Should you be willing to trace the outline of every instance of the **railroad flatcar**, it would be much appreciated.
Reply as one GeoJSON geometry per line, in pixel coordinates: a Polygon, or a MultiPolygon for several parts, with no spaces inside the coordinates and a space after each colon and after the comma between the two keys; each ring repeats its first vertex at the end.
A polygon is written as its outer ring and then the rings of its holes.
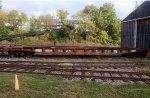
{"type": "Polygon", "coordinates": [[[74,56],[130,56],[141,57],[145,56],[150,53],[150,51],[149,49],[133,48],[128,48],[112,47],[102,47],[86,46],[81,46],[83,47],[77,46],[0,46],[0,52],[1,54],[5,54],[18,57],[30,56],[37,55],[52,55],[67,56],[65,55],[74,56]]]}

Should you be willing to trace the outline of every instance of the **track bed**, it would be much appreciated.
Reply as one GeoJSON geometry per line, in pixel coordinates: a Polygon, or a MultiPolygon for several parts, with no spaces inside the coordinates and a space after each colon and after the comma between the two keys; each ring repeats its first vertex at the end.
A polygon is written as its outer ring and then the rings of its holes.
{"type": "Polygon", "coordinates": [[[68,80],[84,80],[91,81],[102,82],[109,81],[117,83],[119,81],[128,82],[126,83],[135,82],[140,82],[148,84],[150,83],[150,72],[143,72],[139,70],[145,67],[150,67],[150,62],[50,62],[32,61],[1,61],[0,64],[0,71],[3,72],[8,72],[23,73],[42,74],[58,76],[62,77],[68,80]]]}

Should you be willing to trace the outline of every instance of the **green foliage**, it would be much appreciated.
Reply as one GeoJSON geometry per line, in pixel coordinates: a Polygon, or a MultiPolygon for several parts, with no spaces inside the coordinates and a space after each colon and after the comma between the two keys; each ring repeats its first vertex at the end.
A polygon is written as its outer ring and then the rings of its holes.
{"type": "Polygon", "coordinates": [[[57,15],[60,21],[63,23],[65,22],[67,17],[69,14],[66,10],[62,10],[61,9],[57,10],[57,15]]]}
{"type": "Polygon", "coordinates": [[[13,30],[18,27],[19,23],[18,25],[19,18],[19,14],[18,11],[14,10],[13,10],[9,12],[8,17],[8,22],[10,26],[12,29],[13,30]]]}
{"type": "MultiPolygon", "coordinates": [[[[121,24],[121,20],[117,17],[114,7],[114,5],[110,3],[106,3],[99,7],[99,8],[93,5],[89,5],[85,6],[85,8],[79,11],[74,15],[73,14],[73,19],[77,20],[79,24],[74,24],[66,20],[69,14],[66,10],[62,10],[62,9],[57,10],[57,19],[59,20],[55,20],[54,16],[50,14],[42,15],[38,17],[36,17],[32,16],[29,20],[25,13],[19,13],[18,11],[14,10],[13,10],[8,13],[4,12],[0,10],[0,37],[3,37],[8,35],[9,34],[13,35],[16,34],[20,34],[28,32],[46,31],[50,32],[50,33],[40,36],[34,38],[39,40],[46,41],[53,41],[55,46],[56,42],[65,42],[69,41],[75,43],[88,42],[93,44],[98,43],[105,46],[114,45],[116,46],[119,45],[120,41],[121,24]],[[64,29],[62,30],[55,32],[51,29],[55,29],[54,25],[65,25],[61,27],[64,29]],[[29,24],[29,29],[23,27],[27,24],[29,24]],[[74,30],[67,28],[69,27],[74,27],[74,30]]],[[[10,41],[20,41],[18,40],[24,41],[24,38],[18,38],[10,41]]]]}
{"type": "Polygon", "coordinates": [[[7,22],[7,13],[6,13],[2,11],[0,11],[0,37],[3,37],[8,35],[8,30],[5,25],[7,22]]]}
{"type": "Polygon", "coordinates": [[[26,14],[24,13],[18,14],[20,13],[16,10],[13,10],[9,12],[8,15],[8,21],[9,27],[12,31],[13,30],[22,26],[28,21],[28,18],[26,14]]]}
{"type": "Polygon", "coordinates": [[[108,32],[104,31],[100,31],[102,32],[99,32],[95,38],[95,40],[94,41],[98,43],[100,43],[104,45],[107,45],[108,44],[110,40],[109,39],[108,32]]]}
{"type": "Polygon", "coordinates": [[[28,21],[28,18],[26,14],[25,13],[21,13],[19,17],[19,26],[24,26],[22,25],[28,21]]]}
{"type": "Polygon", "coordinates": [[[76,35],[76,34],[72,29],[71,31],[67,31],[67,33],[69,40],[73,42],[74,43],[75,43],[76,35]]]}
{"type": "Polygon", "coordinates": [[[17,44],[26,46],[32,44],[28,41],[20,40],[17,42],[17,44]]]}
{"type": "Polygon", "coordinates": [[[8,20],[7,16],[7,13],[3,11],[0,11],[0,24],[3,25],[6,23],[7,23],[7,18],[8,20]]]}
{"type": "Polygon", "coordinates": [[[30,18],[30,29],[31,31],[35,31],[48,30],[52,28],[54,24],[54,19],[52,15],[50,14],[46,14],[48,15],[42,15],[36,18],[33,16],[30,18]]]}
{"type": "Polygon", "coordinates": [[[0,25],[0,37],[6,37],[7,36],[9,31],[8,30],[4,25],[0,25]]]}
{"type": "Polygon", "coordinates": [[[58,39],[57,38],[57,33],[55,32],[50,32],[49,35],[49,40],[52,41],[53,41],[54,45],[55,46],[58,39]]]}
{"type": "Polygon", "coordinates": [[[81,23],[77,28],[78,33],[85,36],[80,36],[82,37],[88,41],[92,41],[96,43],[101,43],[103,45],[108,45],[112,44],[114,45],[119,44],[120,39],[121,25],[121,20],[117,18],[114,7],[111,3],[105,3],[99,8],[93,5],[89,5],[85,7],[82,11],[79,11],[75,16],[74,14],[73,18],[77,19],[82,22],[81,23]]]}
{"type": "Polygon", "coordinates": [[[108,30],[108,35],[110,36],[113,41],[114,39],[114,42],[119,39],[119,37],[121,30],[120,31],[121,24],[120,20],[117,18],[114,7],[111,3],[108,3],[104,4],[101,8],[100,6],[100,10],[102,14],[102,16],[104,20],[104,26],[102,26],[106,28],[104,28],[107,32],[108,30]]]}
{"type": "Polygon", "coordinates": [[[33,16],[30,18],[30,30],[31,32],[35,31],[39,31],[40,25],[41,25],[39,20],[33,16]]]}
{"type": "Polygon", "coordinates": [[[51,28],[52,26],[53,24],[54,26],[54,19],[52,15],[50,14],[46,14],[48,15],[42,15],[39,17],[38,18],[39,23],[40,21],[41,27],[42,28],[45,30],[47,30],[51,28]]]}

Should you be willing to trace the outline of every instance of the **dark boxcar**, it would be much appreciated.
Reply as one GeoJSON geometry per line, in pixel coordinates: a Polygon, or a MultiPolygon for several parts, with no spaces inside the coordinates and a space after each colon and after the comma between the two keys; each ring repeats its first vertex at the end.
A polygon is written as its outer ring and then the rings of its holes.
{"type": "Polygon", "coordinates": [[[149,11],[150,7],[150,1],[146,1],[144,2],[136,9],[123,20],[122,25],[121,43],[121,47],[126,48],[148,48],[149,50],[150,46],[150,9],[149,11]]]}

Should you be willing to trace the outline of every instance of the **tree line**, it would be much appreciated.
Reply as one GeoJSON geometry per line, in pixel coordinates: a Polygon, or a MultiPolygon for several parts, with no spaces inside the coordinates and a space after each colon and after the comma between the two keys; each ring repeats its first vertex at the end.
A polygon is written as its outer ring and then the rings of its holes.
{"type": "MultiPolygon", "coordinates": [[[[45,35],[30,38],[30,40],[34,40],[36,39],[45,41],[49,42],[54,42],[54,44],[61,42],[83,43],[86,42],[94,43],[98,43],[104,46],[108,46],[119,45],[120,43],[121,22],[121,21],[117,16],[114,7],[114,5],[110,3],[106,3],[99,7],[99,8],[93,5],[88,5],[84,7],[84,8],[73,15],[72,18],[75,22],[70,21],[69,22],[67,18],[69,15],[68,11],[64,10],[61,9],[57,10],[57,17],[52,15],[52,14],[41,15],[37,17],[33,16],[29,17],[26,13],[20,13],[16,10],[13,10],[9,12],[7,12],[0,10],[0,37],[4,37],[10,35],[22,33],[33,32],[34,32],[42,30],[49,33],[43,34],[45,35]],[[51,31],[47,31],[51,28],[60,22],[63,26],[64,25],[74,26],[74,29],[65,29],[59,32],[51,31]]],[[[30,41],[26,38],[19,38],[10,40],[11,41],[20,41],[25,42],[30,41]]]]}

